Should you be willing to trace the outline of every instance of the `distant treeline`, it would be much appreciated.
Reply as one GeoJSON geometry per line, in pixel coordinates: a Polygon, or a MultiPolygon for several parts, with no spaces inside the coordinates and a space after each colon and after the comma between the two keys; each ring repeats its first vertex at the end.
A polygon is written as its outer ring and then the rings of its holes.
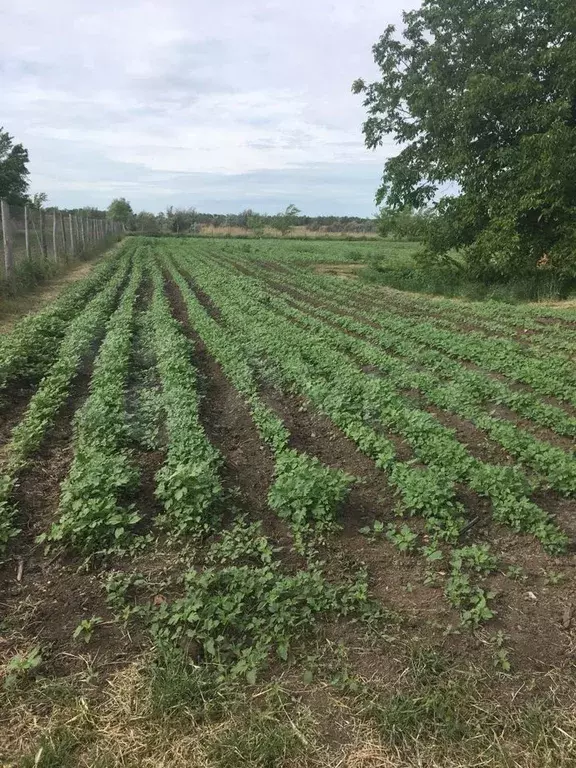
{"type": "Polygon", "coordinates": [[[156,214],[144,211],[133,214],[127,224],[127,230],[151,234],[160,233],[174,233],[178,234],[199,233],[205,228],[222,229],[239,228],[259,233],[274,229],[284,234],[297,227],[302,227],[312,232],[347,233],[372,233],[377,231],[377,224],[375,219],[349,216],[303,216],[299,211],[289,210],[276,215],[260,214],[248,208],[239,213],[223,214],[202,213],[193,208],[179,208],[169,207],[166,211],[156,214]]]}

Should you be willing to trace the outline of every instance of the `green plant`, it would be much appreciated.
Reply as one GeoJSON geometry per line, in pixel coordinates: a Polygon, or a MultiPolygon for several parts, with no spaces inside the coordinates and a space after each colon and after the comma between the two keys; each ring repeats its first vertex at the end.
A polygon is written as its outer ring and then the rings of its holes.
{"type": "Polygon", "coordinates": [[[11,658],[6,667],[6,671],[4,683],[5,687],[10,688],[15,686],[21,679],[26,677],[40,666],[43,662],[40,646],[35,646],[26,653],[22,654],[18,654],[11,658]]]}
{"type": "Polygon", "coordinates": [[[386,533],[386,537],[398,548],[400,552],[413,552],[416,548],[418,538],[418,534],[411,530],[409,526],[405,524],[398,528],[399,527],[389,524],[386,533]]]}
{"type": "Polygon", "coordinates": [[[338,529],[335,514],[347,495],[353,478],[345,473],[326,467],[317,459],[288,449],[277,457],[274,483],[269,492],[268,499],[270,505],[280,517],[288,521],[299,541],[309,532],[321,537],[325,534],[338,529]]]}
{"type": "Polygon", "coordinates": [[[547,570],[543,569],[544,581],[546,585],[558,585],[562,583],[566,579],[566,575],[563,573],[557,572],[553,570],[547,570]]]}
{"type": "Polygon", "coordinates": [[[385,526],[382,521],[374,520],[371,526],[365,526],[358,530],[361,534],[367,537],[372,541],[375,541],[380,538],[384,536],[385,532],[385,526]]]}
{"type": "Polygon", "coordinates": [[[96,627],[103,622],[102,618],[97,616],[93,616],[89,619],[84,619],[78,624],[73,633],[73,639],[82,639],[84,643],[89,643],[96,627]]]}
{"type": "Polygon", "coordinates": [[[222,492],[218,471],[221,463],[221,455],[208,441],[199,417],[199,397],[197,389],[196,374],[191,358],[191,347],[177,321],[172,318],[161,275],[157,265],[149,262],[154,288],[151,312],[152,342],[162,387],[162,404],[165,412],[168,443],[166,460],[156,476],[156,496],[163,503],[164,513],[157,523],[179,537],[185,534],[204,535],[218,527],[219,513],[215,505],[222,492]]]}
{"type": "Polygon", "coordinates": [[[494,656],[493,660],[494,666],[500,669],[504,672],[509,672],[511,669],[508,650],[504,647],[505,643],[509,638],[500,630],[490,637],[490,642],[493,646],[494,650],[493,654],[494,656]]]}
{"type": "Polygon", "coordinates": [[[251,563],[265,565],[271,565],[275,553],[280,550],[272,546],[262,531],[262,526],[260,522],[248,523],[245,516],[240,516],[231,528],[223,531],[219,540],[211,545],[207,557],[208,562],[223,564],[251,563]]]}
{"type": "Polygon", "coordinates": [[[495,612],[489,605],[489,601],[495,597],[495,592],[487,591],[477,585],[472,584],[468,575],[457,572],[453,572],[446,582],[444,593],[451,605],[459,609],[462,623],[473,627],[494,617],[495,612]]]}
{"type": "Polygon", "coordinates": [[[521,566],[515,565],[509,565],[506,570],[505,574],[508,578],[519,581],[526,581],[527,577],[523,570],[521,566]]]}
{"type": "Polygon", "coordinates": [[[124,504],[122,498],[137,485],[138,476],[127,449],[129,433],[125,399],[125,389],[129,366],[134,326],[134,310],[137,292],[142,280],[142,266],[137,263],[132,271],[129,282],[118,307],[110,319],[105,338],[96,360],[90,386],[90,395],[75,417],[75,455],[69,474],[62,488],[58,519],[45,537],[48,541],[64,541],[85,552],[117,550],[127,545],[133,527],[141,518],[132,504],[124,504]]]}
{"type": "Polygon", "coordinates": [[[118,611],[128,607],[127,617],[141,615],[145,617],[157,642],[163,647],[185,644],[193,650],[192,661],[208,665],[233,678],[244,676],[252,684],[272,653],[285,661],[291,649],[302,638],[314,630],[320,620],[331,616],[364,615],[368,607],[366,574],[362,571],[346,584],[330,584],[319,569],[299,570],[292,574],[285,573],[278,562],[265,565],[232,565],[221,568],[207,567],[203,571],[191,570],[169,588],[173,593],[177,587],[182,595],[171,600],[165,599],[136,604],[128,596],[131,583],[122,577],[109,587],[118,611]]]}
{"type": "Polygon", "coordinates": [[[485,544],[474,544],[469,546],[453,549],[451,553],[451,569],[455,572],[465,569],[484,574],[488,574],[494,571],[497,566],[497,559],[489,552],[489,545],[485,544]]]}
{"type": "Polygon", "coordinates": [[[39,447],[48,429],[54,421],[60,408],[66,400],[72,380],[88,353],[92,344],[100,335],[129,269],[131,254],[127,253],[122,259],[119,269],[108,283],[69,324],[55,359],[47,371],[30,401],[24,416],[14,429],[9,442],[5,447],[5,460],[0,477],[0,550],[18,531],[12,523],[14,512],[10,499],[20,472],[28,459],[39,447]]]}

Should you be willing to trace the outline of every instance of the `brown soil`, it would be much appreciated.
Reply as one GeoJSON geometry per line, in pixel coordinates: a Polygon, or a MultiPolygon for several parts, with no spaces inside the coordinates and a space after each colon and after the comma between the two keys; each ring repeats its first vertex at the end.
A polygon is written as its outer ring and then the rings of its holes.
{"type": "Polygon", "coordinates": [[[265,444],[261,441],[247,406],[223,372],[219,364],[211,357],[199,335],[190,327],[186,310],[182,297],[176,285],[168,280],[166,287],[175,318],[181,322],[183,329],[194,345],[194,362],[199,372],[203,391],[200,410],[202,423],[209,439],[220,451],[224,460],[223,480],[228,491],[232,493],[235,503],[259,519],[267,510],[267,494],[272,480],[274,468],[273,456],[265,444]]]}
{"type": "Polygon", "coordinates": [[[22,417],[33,394],[33,388],[25,384],[16,383],[8,387],[8,388],[0,397],[0,463],[2,460],[3,450],[10,439],[13,428],[18,424],[22,417]]]}
{"type": "MultiPolygon", "coordinates": [[[[36,456],[30,460],[21,476],[14,498],[18,511],[16,523],[22,530],[9,547],[8,556],[0,566],[0,588],[2,612],[11,629],[11,642],[3,642],[2,655],[11,655],[36,645],[42,646],[43,671],[63,674],[81,670],[86,662],[80,657],[86,654],[83,643],[72,640],[73,631],[83,619],[98,616],[108,622],[111,617],[103,599],[103,591],[98,574],[81,569],[82,559],[54,552],[45,554],[43,545],[35,543],[36,537],[47,530],[57,516],[61,484],[68,472],[73,457],[72,436],[74,414],[87,396],[91,367],[87,365],[72,386],[70,396],[36,456]]],[[[109,623],[103,623],[95,629],[94,638],[87,649],[101,665],[113,664],[127,654],[119,626],[109,623]]]]}

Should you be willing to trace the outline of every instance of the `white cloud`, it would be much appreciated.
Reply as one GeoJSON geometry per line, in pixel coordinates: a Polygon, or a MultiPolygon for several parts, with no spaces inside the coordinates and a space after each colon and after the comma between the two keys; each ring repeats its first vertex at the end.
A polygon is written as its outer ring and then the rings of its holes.
{"type": "MultiPolygon", "coordinates": [[[[79,204],[82,191],[94,190],[99,168],[107,168],[101,191],[144,192],[146,199],[162,205],[173,188],[162,184],[160,176],[191,174],[190,185],[209,178],[243,175],[258,189],[256,173],[301,171],[308,185],[310,168],[316,168],[326,211],[330,206],[330,192],[323,183],[328,167],[380,169],[390,145],[375,155],[364,148],[360,126],[365,116],[359,99],[350,93],[350,83],[356,76],[374,74],[370,48],[386,25],[399,19],[399,5],[417,5],[417,0],[365,1],[351,4],[342,0],[294,1],[290,4],[268,0],[214,0],[208,4],[183,0],[136,2],[101,0],[97,7],[87,1],[55,0],[49,5],[30,0],[19,0],[18,5],[0,12],[0,91],[2,95],[2,123],[30,149],[33,186],[47,191],[54,203],[79,204]],[[128,177],[138,174],[138,185],[132,186],[128,177]]],[[[371,211],[374,186],[362,190],[366,209],[371,211]]],[[[351,184],[363,184],[365,176],[351,174],[351,184]]],[[[359,186],[350,195],[356,199],[361,192],[359,186]]],[[[331,195],[335,200],[344,188],[331,195]]]]}

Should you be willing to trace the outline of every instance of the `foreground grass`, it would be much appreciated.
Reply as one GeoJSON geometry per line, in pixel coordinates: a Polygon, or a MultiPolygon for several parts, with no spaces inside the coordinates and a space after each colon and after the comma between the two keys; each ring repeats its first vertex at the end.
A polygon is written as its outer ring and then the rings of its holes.
{"type": "Polygon", "coordinates": [[[118,766],[212,768],[291,766],[408,767],[492,766],[496,768],[570,768],[576,762],[576,711],[573,698],[575,677],[550,673],[531,682],[458,661],[433,650],[414,647],[396,648],[400,662],[392,675],[380,668],[364,675],[358,670],[362,656],[371,652],[368,646],[351,651],[327,641],[308,650],[308,662],[290,666],[252,686],[220,676],[216,669],[192,663],[177,652],[146,654],[106,674],[96,673],[89,654],[83,656],[84,670],[67,678],[56,679],[40,675],[20,681],[16,687],[5,686],[0,697],[0,715],[2,719],[1,764],[15,768],[85,766],[109,768],[118,766]],[[547,691],[524,695],[530,687],[547,691]]]}

